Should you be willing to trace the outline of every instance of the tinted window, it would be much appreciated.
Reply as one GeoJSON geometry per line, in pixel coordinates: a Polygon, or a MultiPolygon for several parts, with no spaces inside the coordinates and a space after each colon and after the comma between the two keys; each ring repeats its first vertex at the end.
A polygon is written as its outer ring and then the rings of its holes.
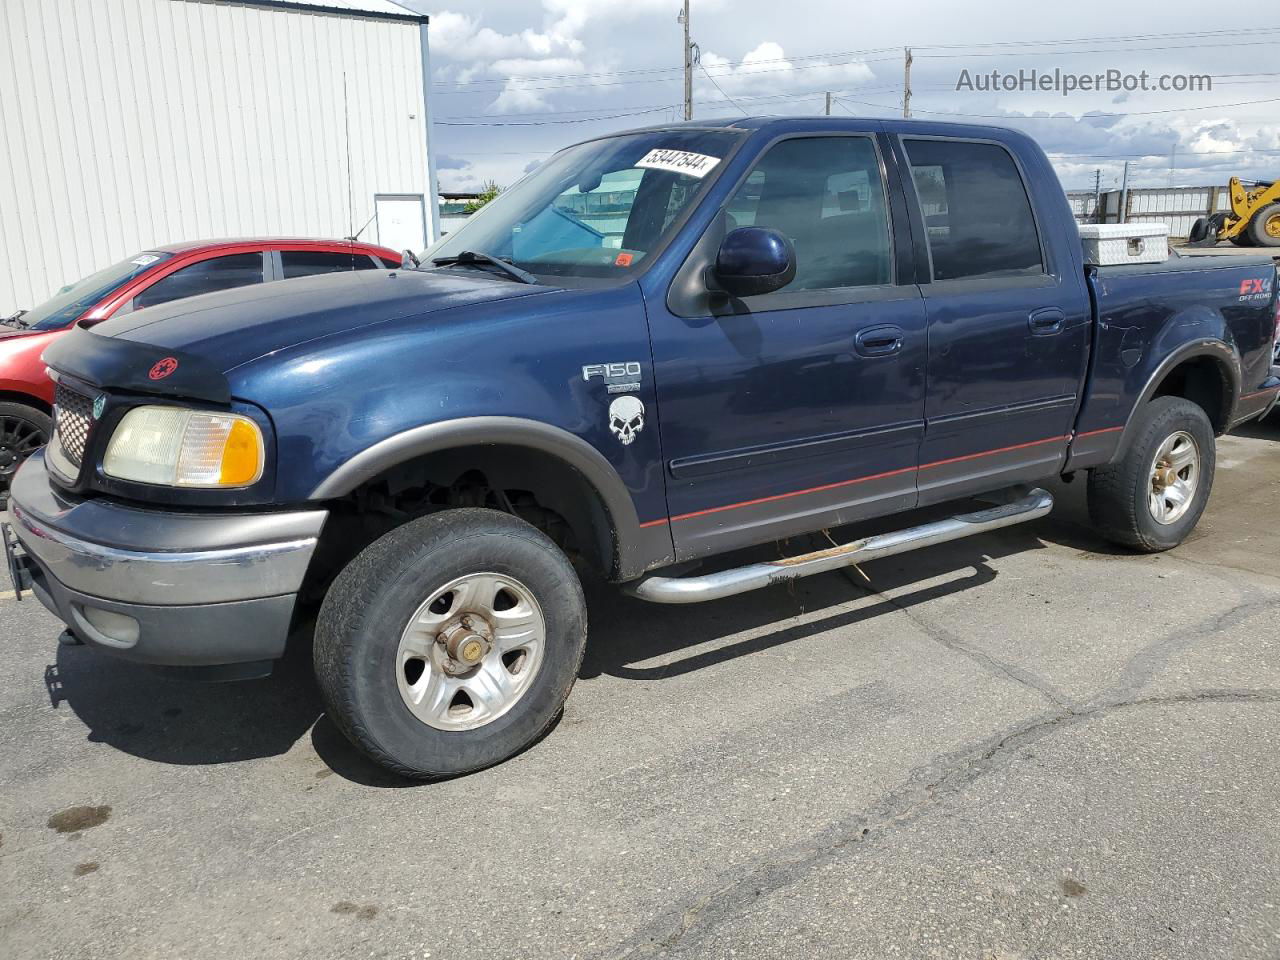
{"type": "Polygon", "coordinates": [[[892,283],[888,220],[877,153],[870,139],[859,137],[834,137],[785,140],[768,151],[726,205],[729,229],[748,225],[775,229],[790,238],[796,249],[797,276],[784,290],[837,288],[892,283]]]}
{"type": "Polygon", "coordinates": [[[367,255],[348,253],[316,251],[281,251],[281,257],[284,279],[343,271],[373,269],[375,265],[367,255]]]}
{"type": "Polygon", "coordinates": [[[134,298],[135,308],[141,308],[193,296],[263,282],[263,258],[261,253],[245,253],[203,260],[178,270],[159,280],[134,298]]]}
{"type": "Polygon", "coordinates": [[[980,277],[1006,277],[1044,273],[1038,235],[1027,192],[1012,157],[1002,147],[992,144],[945,141],[909,140],[905,142],[926,227],[935,280],[980,277]]]}
{"type": "Polygon", "coordinates": [[[53,297],[23,314],[21,320],[24,325],[37,330],[51,330],[66,326],[131,280],[160,262],[170,258],[172,254],[160,252],[145,252],[129,260],[104,269],[63,288],[53,297]]]}

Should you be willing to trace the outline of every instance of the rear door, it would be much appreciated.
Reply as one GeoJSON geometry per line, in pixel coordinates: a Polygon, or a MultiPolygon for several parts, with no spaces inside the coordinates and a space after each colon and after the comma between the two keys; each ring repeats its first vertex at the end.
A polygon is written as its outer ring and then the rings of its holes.
{"type": "Polygon", "coordinates": [[[916,227],[927,239],[927,262],[921,280],[928,325],[928,388],[925,409],[926,426],[917,481],[921,505],[1054,474],[1063,462],[1086,369],[1091,310],[1086,291],[1068,263],[1057,263],[1043,233],[1044,211],[1037,211],[1021,164],[1005,146],[994,141],[903,137],[900,142],[909,166],[916,227]]]}
{"type": "Polygon", "coordinates": [[[785,137],[768,147],[737,187],[676,278],[667,302],[649,305],[672,534],[678,557],[685,559],[909,507],[915,503],[914,470],[924,423],[925,310],[913,277],[902,282],[897,275],[891,202],[902,203],[874,135],[868,134],[785,137]],[[797,277],[785,288],[770,294],[717,301],[707,296],[704,273],[726,231],[745,226],[771,227],[790,238],[797,253],[797,277]]]}

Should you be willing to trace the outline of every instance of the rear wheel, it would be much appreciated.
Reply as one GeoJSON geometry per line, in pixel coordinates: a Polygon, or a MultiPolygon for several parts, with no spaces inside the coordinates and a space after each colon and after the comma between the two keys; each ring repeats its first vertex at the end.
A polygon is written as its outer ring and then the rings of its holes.
{"type": "Polygon", "coordinates": [[[566,556],[543,534],[520,519],[492,510],[459,508],[411,521],[372,544],[345,568],[328,591],[317,622],[314,654],[317,678],[333,721],[359,749],[388,770],[416,779],[434,779],[473,771],[506,759],[537,740],[555,720],[577,676],[585,646],[586,614],[580,583],[566,556]]]}
{"type": "Polygon", "coordinates": [[[12,477],[25,459],[48,442],[52,428],[51,418],[39,409],[15,402],[0,402],[0,498],[7,498],[12,477]]]}
{"type": "Polygon", "coordinates": [[[1136,413],[1132,441],[1121,461],[1091,471],[1088,488],[1089,513],[1096,527],[1108,540],[1146,552],[1159,552],[1179,545],[1196,525],[1209,499],[1216,462],[1215,440],[1212,426],[1202,407],[1180,397],[1158,397],[1136,413]]]}
{"type": "Polygon", "coordinates": [[[1280,247],[1280,203],[1272,203],[1258,211],[1251,220],[1247,232],[1254,245],[1264,247],[1280,247]]]}

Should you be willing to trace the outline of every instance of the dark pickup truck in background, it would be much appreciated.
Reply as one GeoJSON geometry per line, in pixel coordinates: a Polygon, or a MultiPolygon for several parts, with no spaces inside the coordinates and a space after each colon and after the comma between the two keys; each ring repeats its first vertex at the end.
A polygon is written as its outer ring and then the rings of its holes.
{"type": "Polygon", "coordinates": [[[552,157],[429,252],[423,268],[324,276],[217,294],[138,312],[64,337],[45,354],[57,382],[56,436],[13,481],[11,568],[83,643],[146,663],[190,666],[220,677],[261,675],[283,652],[291,627],[316,613],[314,664],[331,715],[353,742],[384,766],[420,779],[466,772],[509,757],[550,727],[574,683],[586,639],[586,612],[577,571],[591,570],[645,599],[669,603],[710,599],[1043,516],[1053,499],[1031,483],[1087,470],[1091,514],[1103,535],[1141,551],[1176,546],[1201,517],[1214,478],[1214,436],[1270,410],[1280,386],[1271,366],[1277,319],[1276,268],[1268,259],[1177,259],[1150,266],[1087,267],[1065,196],[1042,150],[1014,130],[929,123],[820,118],[744,120],[633,131],[575,145],[552,157]],[[978,495],[955,516],[769,563],[700,562],[746,546],[978,495]]]}

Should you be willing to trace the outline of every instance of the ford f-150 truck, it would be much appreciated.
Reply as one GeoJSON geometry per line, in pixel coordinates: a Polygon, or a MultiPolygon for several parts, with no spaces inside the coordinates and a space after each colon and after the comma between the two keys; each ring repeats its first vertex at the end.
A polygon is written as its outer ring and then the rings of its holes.
{"type": "Polygon", "coordinates": [[[262,675],[283,652],[292,627],[315,615],[313,664],[331,716],[356,746],[390,769],[421,779],[464,773],[504,759],[537,739],[557,718],[578,672],[588,628],[579,571],[593,571],[648,601],[681,603],[712,599],[1040,517],[1053,503],[1036,481],[1086,473],[1091,514],[1102,535],[1140,551],[1166,550],[1184,540],[1203,512],[1214,476],[1215,436],[1270,409],[1280,388],[1270,364],[1277,320],[1276,267],[1267,259],[1171,259],[1158,265],[1090,267],[1054,169],[1032,139],[1008,129],[902,121],[762,118],[680,125],[608,135],[560,151],[427,253],[420,269],[374,270],[285,281],[142,310],[60,338],[44,355],[56,384],[55,436],[14,477],[8,554],[17,587],[30,586],[79,641],[121,657],[229,678],[262,675]],[[754,564],[713,555],[939,503],[975,500],[946,518],[754,564]]]}

